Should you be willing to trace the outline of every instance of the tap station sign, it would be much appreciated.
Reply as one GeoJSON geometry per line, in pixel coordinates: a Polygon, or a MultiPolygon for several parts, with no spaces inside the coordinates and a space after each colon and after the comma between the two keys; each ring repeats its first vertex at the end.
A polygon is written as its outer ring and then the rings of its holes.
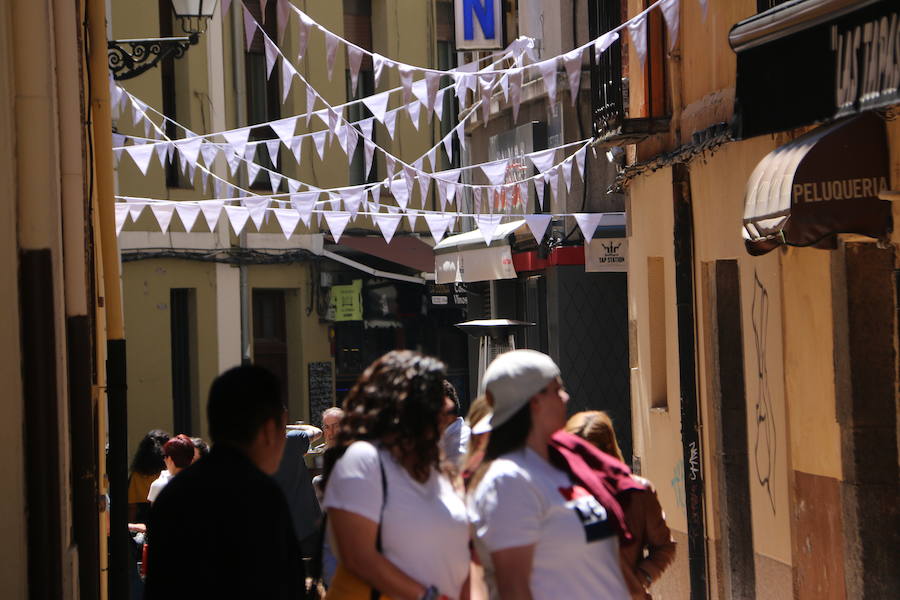
{"type": "Polygon", "coordinates": [[[454,4],[455,16],[456,46],[457,50],[475,50],[498,49],[503,48],[503,37],[502,0],[455,0],[454,4]]]}

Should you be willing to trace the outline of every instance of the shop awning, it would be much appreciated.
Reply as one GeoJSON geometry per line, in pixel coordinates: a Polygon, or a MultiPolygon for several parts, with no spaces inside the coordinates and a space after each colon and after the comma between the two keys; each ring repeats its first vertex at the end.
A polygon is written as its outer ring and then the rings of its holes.
{"type": "Polygon", "coordinates": [[[445,238],[434,247],[435,275],[436,283],[458,283],[516,278],[516,272],[513,266],[512,254],[508,238],[514,231],[525,224],[525,220],[517,220],[512,222],[498,225],[493,234],[490,247],[486,244],[481,232],[477,230],[445,238]]]}
{"type": "Polygon", "coordinates": [[[887,141],[883,121],[875,115],[868,113],[816,129],[771,152],[759,163],[748,181],[743,222],[743,234],[748,252],[753,255],[763,254],[780,245],[807,246],[816,244],[837,233],[855,233],[877,238],[887,238],[892,228],[890,202],[879,198],[879,193],[889,188],[889,167],[887,141]]]}

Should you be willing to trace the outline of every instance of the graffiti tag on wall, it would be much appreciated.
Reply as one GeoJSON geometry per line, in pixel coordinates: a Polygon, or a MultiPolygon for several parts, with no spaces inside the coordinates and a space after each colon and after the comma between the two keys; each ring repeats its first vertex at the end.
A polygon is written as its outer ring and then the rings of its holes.
{"type": "Polygon", "coordinates": [[[673,489],[677,506],[680,508],[685,509],[686,505],[684,481],[684,463],[683,459],[679,459],[675,464],[673,471],[673,477],[671,481],[671,485],[673,489]]]}

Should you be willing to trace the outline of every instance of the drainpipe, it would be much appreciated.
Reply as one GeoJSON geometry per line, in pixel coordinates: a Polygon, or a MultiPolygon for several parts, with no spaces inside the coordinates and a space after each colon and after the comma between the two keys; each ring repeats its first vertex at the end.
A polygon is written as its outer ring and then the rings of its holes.
{"type": "Polygon", "coordinates": [[[105,308],[107,343],[107,394],[109,437],[108,467],[110,487],[109,584],[110,596],[114,598],[129,598],[129,537],[127,527],[127,412],[126,351],[119,257],[115,226],[114,186],[112,169],[113,159],[111,132],[112,127],[107,59],[106,9],[104,0],[86,0],[89,47],[89,79],[91,99],[90,114],[93,133],[95,181],[99,216],[102,266],[104,277],[101,300],[105,308]]]}
{"type": "Polygon", "coordinates": [[[689,171],[686,164],[680,163],[672,166],[674,215],[674,251],[679,363],[681,419],[688,537],[688,553],[691,600],[707,600],[707,577],[704,502],[703,458],[701,452],[701,427],[698,404],[697,385],[697,359],[695,314],[692,210],[689,171]]]}

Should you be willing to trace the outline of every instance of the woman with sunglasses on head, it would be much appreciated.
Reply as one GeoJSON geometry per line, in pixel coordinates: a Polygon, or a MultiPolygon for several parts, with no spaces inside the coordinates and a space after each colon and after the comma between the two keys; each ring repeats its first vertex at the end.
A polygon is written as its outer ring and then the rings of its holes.
{"type": "Polygon", "coordinates": [[[516,350],[498,356],[485,371],[482,384],[494,412],[472,428],[474,436],[490,430],[490,437],[474,491],[470,491],[469,504],[476,549],[482,562],[491,597],[506,600],[593,600],[597,599],[624,600],[630,597],[619,563],[618,544],[619,525],[615,515],[622,512],[610,495],[597,493],[561,465],[558,452],[551,447],[556,432],[565,425],[568,396],[561,381],[559,369],[549,356],[530,350],[516,350]]]}
{"type": "Polygon", "coordinates": [[[445,366],[441,361],[409,351],[392,351],[378,359],[364,371],[344,402],[344,415],[333,446],[325,452],[324,493],[323,507],[327,510],[328,532],[339,561],[328,592],[329,600],[367,600],[380,597],[395,600],[410,600],[465,597],[470,559],[467,515],[463,499],[439,464],[439,419],[444,403],[445,366]]]}

